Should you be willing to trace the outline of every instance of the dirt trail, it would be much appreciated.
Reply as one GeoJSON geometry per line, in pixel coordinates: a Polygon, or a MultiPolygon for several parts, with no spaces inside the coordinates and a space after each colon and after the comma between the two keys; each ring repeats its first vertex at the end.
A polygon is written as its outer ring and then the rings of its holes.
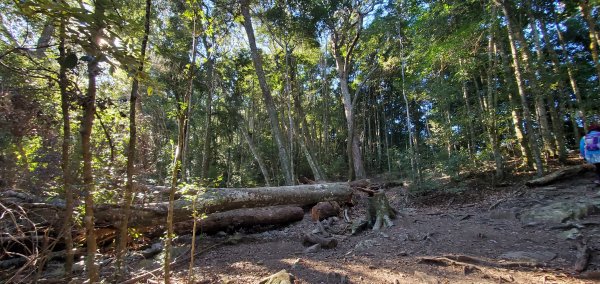
{"type": "MultiPolygon", "coordinates": [[[[406,190],[399,187],[386,190],[391,206],[400,212],[394,226],[377,232],[365,231],[351,236],[350,227],[342,218],[331,219],[329,230],[338,241],[337,248],[308,253],[302,243],[303,234],[317,229],[308,212],[303,220],[281,228],[263,228],[262,232],[240,232],[233,236],[224,233],[202,237],[198,250],[207,250],[196,257],[194,272],[196,283],[257,283],[261,279],[284,269],[296,277],[296,283],[557,283],[600,283],[600,188],[591,183],[595,175],[590,173],[545,187],[527,188],[521,182],[493,189],[482,179],[474,179],[423,197],[405,197],[406,190]],[[576,263],[582,261],[581,253],[586,246],[590,256],[582,273],[577,272],[576,263]]],[[[134,276],[160,267],[162,254],[151,259],[144,259],[140,252],[133,252],[128,261],[130,273],[134,276]]],[[[364,216],[367,206],[366,196],[360,195],[348,213],[353,220],[364,216]]],[[[184,255],[188,251],[191,238],[187,235],[176,238],[173,256],[184,255]]],[[[101,260],[103,278],[112,279],[111,257],[101,260]]],[[[183,283],[187,273],[187,258],[183,265],[175,268],[174,279],[183,283]]],[[[60,275],[62,262],[50,262],[47,279],[60,275]]],[[[142,281],[155,284],[161,281],[161,275],[142,281]]],[[[81,262],[77,273],[83,276],[81,262]]]]}
{"type": "MultiPolygon", "coordinates": [[[[393,227],[377,232],[365,231],[351,237],[349,225],[338,219],[332,227],[339,244],[336,248],[306,254],[301,241],[303,233],[312,231],[316,226],[307,215],[304,220],[286,227],[259,233],[240,234],[241,239],[234,244],[218,246],[197,257],[194,273],[197,283],[255,283],[261,279],[284,268],[296,277],[298,283],[497,283],[502,282],[525,283],[599,283],[600,280],[574,278],[583,275],[595,277],[600,273],[600,213],[600,188],[593,185],[591,174],[539,188],[531,188],[515,185],[491,191],[472,188],[458,193],[436,196],[416,202],[405,199],[403,188],[396,188],[386,191],[392,205],[401,212],[393,227]],[[578,258],[578,245],[585,240],[591,253],[585,272],[580,275],[573,270],[578,258]],[[457,262],[438,258],[444,256],[465,256],[457,262]],[[422,205],[424,200],[437,200],[437,205],[422,205]],[[506,267],[517,264],[521,267],[506,267]]],[[[232,237],[223,234],[203,238],[200,247],[206,247],[232,237]]],[[[364,196],[350,212],[351,218],[357,218],[365,213],[364,196]]],[[[136,272],[157,264],[151,260],[144,260],[131,267],[136,272]]],[[[180,269],[175,276],[182,280],[187,273],[187,269],[180,269]]],[[[186,237],[181,237],[182,244],[186,244],[186,237]]]]}

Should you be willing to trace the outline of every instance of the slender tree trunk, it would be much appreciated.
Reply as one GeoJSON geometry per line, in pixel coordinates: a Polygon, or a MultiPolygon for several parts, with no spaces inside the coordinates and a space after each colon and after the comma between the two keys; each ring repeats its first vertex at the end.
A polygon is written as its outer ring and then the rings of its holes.
{"type": "MultiPolygon", "coordinates": [[[[212,129],[211,125],[212,111],[212,99],[214,92],[214,60],[210,54],[206,64],[207,70],[207,75],[208,89],[206,101],[205,112],[205,123],[204,127],[205,131],[205,140],[203,144],[202,161],[201,166],[200,181],[204,183],[207,177],[210,161],[210,157],[212,138],[212,129]]],[[[211,48],[208,44],[206,39],[204,39],[204,44],[207,51],[211,48]]]]}
{"type": "Polygon", "coordinates": [[[532,168],[533,166],[533,157],[527,141],[521,127],[523,126],[522,114],[519,110],[519,103],[513,93],[514,82],[510,79],[514,76],[511,72],[508,62],[509,61],[508,56],[505,51],[502,44],[496,44],[497,49],[500,53],[502,60],[502,66],[508,95],[511,107],[511,117],[513,125],[513,129],[519,145],[520,155],[523,159],[523,165],[532,168]]]}
{"type": "MultiPolygon", "coordinates": [[[[565,84],[563,80],[562,73],[558,56],[550,43],[545,23],[540,22],[540,30],[543,38],[546,42],[546,46],[552,65],[554,74],[554,78],[559,88],[559,91],[562,96],[557,98],[559,106],[558,110],[552,106],[550,106],[551,116],[553,123],[553,130],[557,139],[558,155],[559,161],[564,162],[566,161],[567,155],[565,144],[566,139],[564,129],[564,122],[559,113],[564,110],[564,101],[571,101],[570,95],[567,93],[565,84]]],[[[539,40],[539,36],[537,36],[538,46],[542,46],[539,40]]]]}
{"type": "Polygon", "coordinates": [[[82,138],[83,176],[85,192],[85,212],[84,223],[86,230],[87,256],[86,266],[88,273],[88,277],[91,283],[97,282],[99,278],[97,265],[95,263],[96,247],[97,249],[94,227],[94,205],[93,196],[95,192],[95,184],[92,169],[91,136],[95,110],[96,88],[96,76],[100,71],[98,67],[98,59],[93,59],[88,65],[88,86],[87,95],[83,107],[83,114],[80,131],[82,138]]]}
{"type": "Polygon", "coordinates": [[[83,113],[80,130],[82,139],[81,144],[82,149],[83,167],[84,194],[85,212],[84,223],[86,230],[87,257],[86,262],[86,266],[90,283],[98,282],[99,278],[98,268],[95,262],[95,256],[97,248],[94,224],[94,202],[93,198],[95,191],[95,184],[92,169],[91,136],[96,108],[95,104],[97,88],[96,83],[96,77],[100,72],[99,64],[103,57],[99,50],[99,43],[105,24],[105,10],[108,3],[103,0],[95,2],[92,25],[93,29],[90,40],[92,60],[88,62],[88,87],[87,94],[83,103],[83,113]]]}
{"type": "Polygon", "coordinates": [[[488,58],[489,66],[487,72],[487,116],[488,134],[494,158],[496,169],[496,177],[500,179],[504,178],[504,170],[503,159],[500,147],[499,136],[498,132],[496,110],[497,112],[497,96],[495,88],[496,52],[494,49],[495,45],[495,30],[496,24],[495,20],[497,15],[495,6],[492,6],[492,15],[493,19],[491,25],[490,25],[488,45],[488,58]]]}
{"type": "Polygon", "coordinates": [[[66,279],[71,279],[73,263],[74,259],[72,235],[73,193],[71,185],[72,183],[70,168],[70,149],[71,133],[69,107],[69,100],[67,90],[68,83],[67,70],[65,66],[66,54],[65,44],[66,34],[66,25],[67,19],[62,18],[60,24],[59,31],[60,35],[59,50],[60,69],[59,70],[59,86],[61,98],[61,105],[63,125],[62,157],[61,164],[63,178],[63,185],[65,193],[65,210],[63,230],[66,254],[64,267],[66,279]]]}
{"type": "MultiPolygon", "coordinates": [[[[319,162],[314,154],[314,147],[310,147],[315,143],[311,143],[312,140],[309,129],[309,125],[306,119],[306,115],[302,106],[300,98],[300,92],[298,88],[294,88],[293,85],[289,88],[293,96],[294,108],[296,112],[296,117],[298,117],[298,128],[297,138],[301,149],[310,167],[316,181],[323,181],[325,177],[320,168],[319,162]]],[[[290,83],[293,84],[297,81],[295,72],[296,66],[290,63],[289,70],[290,83]]],[[[295,61],[292,56],[290,62],[294,63],[295,61]]]]}
{"type": "Polygon", "coordinates": [[[123,201],[124,214],[119,229],[119,235],[116,253],[116,264],[117,268],[116,273],[117,279],[122,278],[123,258],[127,250],[128,236],[128,224],[130,213],[130,207],[133,200],[135,166],[136,158],[137,129],[136,120],[137,102],[139,94],[139,78],[144,70],[144,65],[146,48],[150,31],[151,0],[146,0],[145,5],[145,14],[144,35],[141,44],[141,53],[138,64],[137,73],[133,76],[132,87],[130,95],[129,114],[129,139],[127,153],[127,162],[126,171],[127,179],[123,201]]]}
{"type": "Polygon", "coordinates": [[[526,132],[531,150],[535,161],[537,174],[540,176],[544,173],[543,165],[537,143],[537,136],[531,123],[531,115],[528,104],[523,77],[521,71],[521,62],[520,62],[514,33],[514,28],[511,17],[511,11],[508,3],[504,0],[494,0],[499,5],[500,5],[506,17],[509,41],[511,47],[514,69],[514,73],[517,86],[521,100],[523,115],[523,123],[525,124],[526,132]]]}
{"type": "Polygon", "coordinates": [[[241,0],[241,12],[244,19],[243,25],[247,35],[251,53],[252,60],[262,93],[264,101],[270,121],[272,133],[278,148],[280,165],[281,165],[285,180],[285,185],[293,185],[294,183],[290,166],[289,158],[282,133],[280,127],[275,105],[272,98],[271,91],[267,83],[266,78],[262,64],[262,59],[257,47],[249,9],[249,0],[241,0]]]}
{"type": "MultiPolygon", "coordinates": [[[[534,104],[535,108],[543,145],[543,151],[539,152],[545,156],[555,156],[555,140],[551,133],[548,118],[546,99],[546,93],[542,89],[537,77],[537,73],[531,58],[532,58],[528,45],[520,29],[514,26],[508,33],[512,33],[513,41],[521,47],[522,61],[521,65],[523,72],[523,79],[527,79],[531,82],[530,89],[534,99],[534,104]]],[[[511,4],[504,4],[508,9],[512,9],[508,6],[511,4]]],[[[539,73],[543,75],[543,71],[540,68],[539,73]]],[[[523,81],[523,87],[525,88],[525,81],[523,81]]],[[[507,14],[508,18],[511,14],[507,14]]],[[[514,19],[510,19],[511,23],[514,19]]]]}
{"type": "Polygon", "coordinates": [[[475,161],[474,156],[475,138],[473,122],[473,115],[471,109],[467,85],[465,80],[462,84],[462,89],[463,97],[466,109],[468,120],[467,118],[469,138],[468,147],[469,157],[472,162],[474,162],[475,161]]]}
{"type": "Polygon", "coordinates": [[[596,28],[596,24],[590,13],[589,0],[580,0],[579,5],[582,16],[588,25],[590,42],[590,48],[592,56],[594,62],[594,66],[596,69],[598,82],[600,83],[600,64],[598,52],[598,44],[599,40],[597,37],[596,28]]]}
{"type": "Polygon", "coordinates": [[[245,125],[244,121],[240,122],[240,130],[246,142],[247,143],[255,161],[257,162],[265,180],[265,184],[267,187],[271,186],[270,183],[270,176],[267,168],[261,156],[259,151],[255,145],[252,138],[248,132],[248,131],[245,125]]]}
{"type": "MultiPolygon", "coordinates": [[[[576,99],[577,105],[574,111],[574,115],[577,109],[582,115],[585,119],[585,112],[584,114],[582,95],[580,90],[578,86],[577,78],[575,74],[574,68],[572,64],[572,59],[568,52],[564,38],[559,26],[555,19],[554,24],[557,34],[561,48],[565,54],[565,64],[567,69],[567,73],[569,78],[569,82],[576,99]]],[[[584,120],[583,124],[585,133],[587,133],[587,126],[584,120]]],[[[579,136],[579,131],[576,131],[576,136],[579,136]]],[[[579,139],[576,140],[579,141],[579,139]]]]}
{"type": "Polygon", "coordinates": [[[178,130],[177,149],[176,147],[171,176],[171,182],[169,196],[169,203],[167,217],[167,235],[165,239],[164,268],[164,281],[166,284],[170,283],[170,268],[171,256],[172,240],[174,236],[173,221],[173,208],[175,193],[178,183],[178,177],[181,171],[186,171],[183,167],[187,136],[189,124],[189,118],[192,98],[194,87],[195,68],[197,43],[197,12],[194,7],[192,34],[191,60],[189,74],[189,86],[182,100],[177,102],[178,130]]]}

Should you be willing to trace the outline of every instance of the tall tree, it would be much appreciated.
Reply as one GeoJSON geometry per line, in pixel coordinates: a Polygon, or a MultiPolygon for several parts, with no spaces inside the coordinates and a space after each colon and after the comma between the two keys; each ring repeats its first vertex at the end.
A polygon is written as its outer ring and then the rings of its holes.
{"type": "Polygon", "coordinates": [[[326,19],[326,24],[330,34],[330,41],[331,51],[336,63],[336,68],[339,81],[347,127],[347,152],[349,161],[349,172],[348,179],[362,179],[366,177],[359,137],[355,127],[355,108],[358,94],[361,90],[357,89],[354,97],[350,92],[349,79],[352,69],[354,51],[358,43],[363,27],[363,21],[365,16],[372,11],[375,4],[371,2],[341,1],[335,1],[329,8],[333,14],[330,18],[326,19]]]}
{"type": "Polygon", "coordinates": [[[151,0],[145,0],[145,10],[144,33],[142,38],[138,66],[133,76],[129,104],[129,139],[127,151],[127,161],[126,172],[127,178],[124,197],[122,205],[124,209],[121,224],[120,222],[119,235],[116,254],[117,277],[120,278],[122,273],[122,260],[127,249],[128,237],[128,224],[130,213],[130,208],[133,201],[135,166],[136,158],[137,128],[136,119],[137,107],[139,92],[139,81],[141,76],[144,71],[144,66],[147,43],[150,32],[150,26],[151,8],[152,4],[151,0]]]}
{"type": "Polygon", "coordinates": [[[527,100],[527,93],[525,87],[525,82],[522,73],[522,68],[517,45],[517,40],[515,34],[515,26],[512,17],[513,17],[511,5],[507,0],[494,0],[497,5],[502,9],[506,19],[507,24],[508,36],[511,49],[514,70],[514,74],[520,98],[523,115],[523,123],[525,124],[527,139],[528,137],[529,147],[532,151],[533,157],[535,161],[536,169],[538,175],[542,175],[544,172],[543,165],[540,154],[539,148],[537,144],[538,137],[532,125],[531,114],[527,100]]]}
{"type": "Polygon", "coordinates": [[[285,180],[285,185],[293,185],[294,183],[288,150],[286,146],[285,140],[280,127],[279,120],[269,85],[268,85],[263,67],[262,58],[257,47],[252,20],[250,13],[250,0],[240,0],[240,10],[243,17],[243,25],[247,35],[253,63],[256,74],[258,78],[259,84],[270,121],[272,134],[278,149],[280,165],[281,165],[285,180]]]}

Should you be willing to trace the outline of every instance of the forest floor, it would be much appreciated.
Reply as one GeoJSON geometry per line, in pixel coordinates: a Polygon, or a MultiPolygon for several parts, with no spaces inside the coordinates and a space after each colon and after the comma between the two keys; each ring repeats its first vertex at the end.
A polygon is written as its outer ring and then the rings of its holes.
{"type": "MultiPolygon", "coordinates": [[[[223,233],[201,238],[193,272],[196,283],[257,283],[261,279],[284,269],[295,277],[297,283],[567,283],[600,283],[600,213],[600,188],[593,183],[593,172],[549,185],[530,189],[518,181],[496,188],[480,177],[452,184],[443,190],[416,198],[406,196],[406,190],[401,187],[385,190],[391,204],[400,213],[393,226],[377,232],[367,230],[351,236],[349,226],[341,217],[329,221],[338,241],[337,247],[308,253],[302,243],[303,234],[317,228],[308,212],[303,220],[284,227],[254,233],[248,232],[236,233],[233,243],[231,235],[223,233]],[[576,272],[577,262],[582,263],[586,258],[582,252],[587,247],[590,257],[583,273],[576,272]]],[[[157,260],[144,260],[130,263],[132,274],[136,275],[159,265],[157,260]]],[[[352,219],[365,215],[366,195],[359,197],[356,205],[349,210],[352,219]]],[[[175,270],[175,279],[184,281],[188,271],[187,264],[175,270]]],[[[179,242],[182,252],[189,248],[190,236],[181,236],[179,242]]],[[[161,280],[159,276],[144,281],[154,283],[161,280]]]]}
{"type": "MultiPolygon", "coordinates": [[[[338,241],[337,247],[308,252],[302,241],[304,234],[317,228],[308,211],[303,220],[283,227],[269,228],[257,228],[234,233],[220,233],[199,238],[193,271],[195,283],[257,283],[262,279],[284,269],[295,277],[297,283],[558,283],[600,283],[600,188],[593,183],[594,174],[590,172],[546,186],[529,188],[523,184],[527,177],[517,178],[493,187],[493,180],[481,176],[468,178],[459,182],[447,182],[444,187],[425,194],[407,194],[407,189],[401,186],[384,190],[392,205],[399,213],[394,226],[377,231],[366,230],[351,236],[350,225],[342,217],[327,219],[328,229],[338,241]]],[[[138,283],[162,283],[160,271],[161,254],[145,260],[140,253],[133,251],[128,258],[128,270],[133,278],[154,270],[153,276],[145,278],[138,283]]],[[[175,266],[173,280],[184,284],[188,271],[191,235],[176,238],[173,256],[183,258],[182,265],[175,266]]],[[[350,218],[357,219],[364,216],[367,208],[367,195],[360,193],[355,198],[355,206],[347,208],[350,218]]],[[[112,279],[112,259],[105,254],[101,274],[103,279],[112,279]]],[[[59,272],[62,264],[50,262],[47,271],[51,272],[54,265],[59,272]]],[[[83,268],[83,259],[77,266],[83,268]]]]}

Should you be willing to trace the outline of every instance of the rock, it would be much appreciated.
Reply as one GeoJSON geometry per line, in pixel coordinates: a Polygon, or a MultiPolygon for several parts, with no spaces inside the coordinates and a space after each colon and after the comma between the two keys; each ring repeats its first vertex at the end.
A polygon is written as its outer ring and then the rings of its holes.
{"type": "Polygon", "coordinates": [[[511,251],[513,252],[508,252],[501,255],[500,254],[500,258],[518,261],[522,261],[539,263],[543,263],[548,262],[555,258],[558,254],[551,252],[543,252],[545,251],[537,252],[515,251],[511,251]]]}
{"type": "Polygon", "coordinates": [[[342,275],[336,272],[330,272],[327,274],[327,278],[326,283],[337,284],[345,284],[350,283],[347,275],[342,275]]]}
{"type": "Polygon", "coordinates": [[[282,270],[274,274],[259,281],[259,284],[293,284],[295,279],[294,276],[289,273],[286,270],[282,270]]]}
{"type": "Polygon", "coordinates": [[[315,253],[321,250],[320,244],[315,244],[307,248],[303,251],[304,254],[315,253]]]}
{"type": "Polygon", "coordinates": [[[418,271],[414,271],[414,276],[418,279],[419,279],[418,283],[436,284],[440,283],[437,278],[426,273],[418,271]]]}
{"type": "Polygon", "coordinates": [[[299,258],[298,258],[292,263],[291,268],[292,269],[293,269],[297,268],[300,263],[301,263],[301,259],[299,258]]]}
{"type": "Polygon", "coordinates": [[[367,250],[374,246],[378,246],[380,244],[376,241],[371,239],[370,240],[366,240],[362,241],[355,245],[354,251],[362,251],[367,250]]]}
{"type": "Polygon", "coordinates": [[[580,230],[576,228],[572,228],[572,229],[565,231],[560,234],[561,236],[562,237],[567,240],[574,240],[581,236],[580,230]]]}
{"type": "Polygon", "coordinates": [[[576,220],[584,218],[590,214],[600,209],[600,199],[581,199],[581,200],[557,202],[542,206],[538,205],[531,209],[522,212],[520,218],[521,222],[526,223],[532,223],[536,222],[547,223],[561,223],[570,220],[576,220]]]}
{"type": "Polygon", "coordinates": [[[515,208],[512,208],[508,210],[495,210],[490,212],[489,217],[492,219],[513,220],[517,218],[517,213],[515,208]]]}

